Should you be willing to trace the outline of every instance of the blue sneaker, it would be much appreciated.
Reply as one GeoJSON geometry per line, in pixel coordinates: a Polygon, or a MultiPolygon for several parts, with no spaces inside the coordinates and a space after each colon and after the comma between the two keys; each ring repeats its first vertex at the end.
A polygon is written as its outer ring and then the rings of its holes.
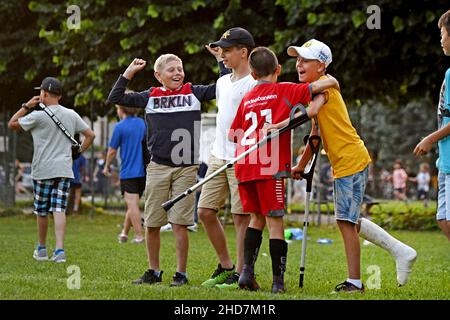
{"type": "Polygon", "coordinates": [[[39,248],[39,245],[35,250],[33,256],[34,259],[38,261],[48,261],[48,256],[47,249],[45,248],[39,248]]]}
{"type": "Polygon", "coordinates": [[[64,250],[56,250],[55,252],[54,250],[52,257],[51,256],[50,260],[57,263],[62,263],[66,262],[66,258],[64,250]]]}

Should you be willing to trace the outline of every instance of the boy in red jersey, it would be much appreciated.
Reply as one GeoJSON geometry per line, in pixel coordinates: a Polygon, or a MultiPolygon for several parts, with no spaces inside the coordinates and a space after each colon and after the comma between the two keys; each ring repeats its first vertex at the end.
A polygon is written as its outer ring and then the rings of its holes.
{"type": "MultiPolygon", "coordinates": [[[[284,200],[284,185],[283,178],[290,176],[291,164],[291,140],[290,133],[286,133],[270,141],[256,152],[251,153],[241,161],[235,164],[236,176],[239,182],[239,191],[244,212],[252,212],[250,223],[247,229],[244,245],[244,267],[239,279],[239,287],[243,289],[255,290],[260,289],[254,278],[254,266],[262,239],[262,231],[267,221],[270,238],[270,252],[272,260],[273,279],[272,293],[284,292],[284,272],[286,267],[287,247],[284,237],[283,217],[286,211],[284,200]]],[[[258,82],[254,89],[245,95],[240,105],[229,132],[229,139],[237,142],[237,156],[243,153],[263,138],[264,133],[263,128],[266,123],[278,123],[289,117],[291,110],[287,103],[286,99],[293,105],[300,103],[305,105],[311,102],[306,114],[310,119],[326,100],[325,94],[318,94],[312,101],[312,95],[332,87],[338,87],[337,81],[332,77],[309,84],[277,83],[277,78],[282,70],[274,53],[266,47],[258,47],[250,53],[249,62],[252,75],[258,82]]]]}

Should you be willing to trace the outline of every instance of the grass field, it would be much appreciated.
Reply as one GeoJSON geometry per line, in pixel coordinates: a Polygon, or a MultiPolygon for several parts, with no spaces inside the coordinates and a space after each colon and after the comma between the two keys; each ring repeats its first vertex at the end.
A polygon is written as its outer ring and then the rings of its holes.
{"type": "MultiPolygon", "coordinates": [[[[216,256],[201,225],[198,232],[190,234],[190,249],[188,267],[189,285],[178,288],[168,287],[175,270],[175,250],[172,232],[161,233],[161,264],[164,271],[163,283],[151,286],[134,286],[130,281],[138,278],[147,268],[145,245],[119,244],[116,239],[123,218],[119,216],[102,215],[91,218],[85,216],[69,217],[66,238],[67,263],[35,262],[32,255],[37,239],[35,216],[24,215],[0,218],[0,240],[2,251],[0,258],[0,299],[117,299],[236,300],[271,300],[275,299],[290,300],[356,299],[369,300],[391,299],[450,300],[450,254],[449,243],[440,232],[417,232],[397,231],[392,234],[417,249],[418,258],[407,286],[398,288],[396,282],[394,261],[388,253],[374,246],[362,246],[362,277],[367,286],[374,278],[374,270],[380,270],[381,288],[369,290],[364,294],[331,294],[334,285],[346,279],[346,267],[342,241],[336,226],[308,228],[311,239],[308,243],[306,264],[305,285],[303,289],[298,289],[298,282],[301,242],[296,240],[289,245],[286,278],[287,293],[275,295],[270,293],[271,283],[271,265],[266,232],[256,266],[257,279],[263,290],[256,292],[248,292],[239,290],[227,291],[201,288],[200,283],[210,276],[217,264],[216,256]],[[78,266],[81,276],[80,289],[68,289],[68,282],[72,283],[73,270],[69,266],[78,266]],[[333,240],[332,244],[316,244],[317,238],[329,238],[333,240]]],[[[229,241],[229,247],[234,257],[234,231],[232,226],[227,226],[226,230],[229,241]]],[[[48,248],[53,251],[54,245],[53,224],[50,218],[48,248]]]]}

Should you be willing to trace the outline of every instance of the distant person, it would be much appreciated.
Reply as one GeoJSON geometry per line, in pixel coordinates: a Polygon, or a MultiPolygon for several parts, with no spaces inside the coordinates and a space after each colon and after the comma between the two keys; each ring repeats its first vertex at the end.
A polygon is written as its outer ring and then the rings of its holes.
{"type": "Polygon", "coordinates": [[[94,168],[93,176],[95,184],[95,193],[99,195],[105,195],[107,191],[108,186],[107,183],[107,179],[103,172],[106,162],[106,155],[107,151],[105,150],[97,153],[97,157],[95,161],[95,170],[94,168]]]}
{"type": "MultiPolygon", "coordinates": [[[[444,81],[441,88],[438,107],[438,129],[421,140],[414,149],[413,153],[418,156],[423,155],[430,151],[433,144],[438,143],[439,151],[439,157],[436,163],[438,170],[438,207],[436,216],[439,226],[450,242],[450,136],[450,68],[446,71],[444,81]]],[[[441,16],[438,22],[438,26],[441,32],[441,44],[445,56],[450,56],[450,10],[449,10],[441,16]]]]}
{"type": "Polygon", "coordinates": [[[24,130],[30,132],[33,138],[34,154],[33,152],[32,169],[33,187],[35,196],[34,201],[34,213],[37,217],[39,243],[32,257],[39,261],[48,260],[46,243],[48,224],[48,213],[53,214],[56,242],[51,261],[61,263],[66,261],[66,255],[64,249],[64,240],[66,224],[66,209],[70,180],[74,177],[72,169],[72,143],[45,111],[32,110],[41,101],[63,124],[72,137],[75,133],[82,133],[84,137],[80,151],[84,152],[93,142],[95,134],[76,112],[60,105],[59,101],[62,96],[62,86],[59,80],[48,76],[42,82],[40,89],[40,95],[32,97],[28,102],[22,104],[21,108],[13,115],[8,124],[8,128],[18,131],[24,130]]]}
{"type": "Polygon", "coordinates": [[[414,179],[414,180],[417,184],[417,200],[419,200],[423,201],[425,207],[427,207],[428,206],[429,194],[431,178],[430,173],[430,168],[428,163],[421,163],[420,166],[419,172],[415,178],[414,179]]]}
{"type": "MultiPolygon", "coordinates": [[[[87,173],[87,162],[86,158],[81,154],[77,159],[73,160],[72,170],[75,177],[70,181],[70,186],[68,203],[67,214],[73,213],[74,215],[78,215],[81,207],[82,189],[82,183],[88,180],[87,173]]],[[[75,135],[75,139],[78,140],[80,135],[75,135]]]]}
{"type": "Polygon", "coordinates": [[[381,168],[380,178],[383,197],[383,198],[387,199],[391,199],[393,194],[392,175],[386,168],[381,168]]]}
{"type": "Polygon", "coordinates": [[[403,200],[401,201],[407,200],[406,191],[407,186],[408,176],[407,172],[403,169],[401,160],[396,160],[394,164],[394,169],[392,175],[392,179],[394,191],[394,199],[397,200],[403,200]]]}
{"type": "Polygon", "coordinates": [[[23,180],[24,168],[20,161],[17,158],[15,161],[15,166],[17,174],[16,173],[15,180],[15,193],[17,194],[21,194],[23,193],[28,194],[28,190],[23,186],[23,180]]]}
{"type": "Polygon", "coordinates": [[[141,223],[141,215],[139,205],[139,201],[145,189],[146,177],[145,179],[144,149],[142,142],[145,137],[146,126],[144,120],[137,116],[139,109],[130,107],[126,107],[117,105],[117,114],[120,120],[114,130],[109,146],[103,173],[106,177],[111,175],[111,165],[116,156],[119,148],[121,161],[120,172],[120,182],[121,192],[124,197],[126,204],[126,211],[123,229],[118,237],[119,243],[125,243],[128,239],[128,233],[132,225],[135,232],[135,236],[131,243],[144,243],[145,239],[141,223]]]}

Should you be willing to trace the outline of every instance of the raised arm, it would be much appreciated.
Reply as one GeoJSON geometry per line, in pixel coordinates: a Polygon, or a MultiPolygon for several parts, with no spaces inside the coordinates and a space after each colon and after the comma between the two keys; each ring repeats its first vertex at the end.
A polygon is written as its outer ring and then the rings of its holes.
{"type": "Polygon", "coordinates": [[[21,118],[25,116],[28,112],[30,110],[36,106],[39,102],[40,98],[39,96],[34,96],[17,111],[11,118],[8,123],[8,128],[17,131],[15,132],[19,132],[23,129],[22,128],[19,123],[19,118],[21,118]]]}
{"type": "Polygon", "coordinates": [[[130,64],[125,71],[123,75],[120,75],[108,97],[108,102],[124,106],[136,107],[145,108],[148,102],[149,90],[137,93],[125,93],[125,91],[129,81],[133,79],[136,74],[142,70],[143,70],[146,65],[146,61],[141,59],[135,58],[130,64]]]}

